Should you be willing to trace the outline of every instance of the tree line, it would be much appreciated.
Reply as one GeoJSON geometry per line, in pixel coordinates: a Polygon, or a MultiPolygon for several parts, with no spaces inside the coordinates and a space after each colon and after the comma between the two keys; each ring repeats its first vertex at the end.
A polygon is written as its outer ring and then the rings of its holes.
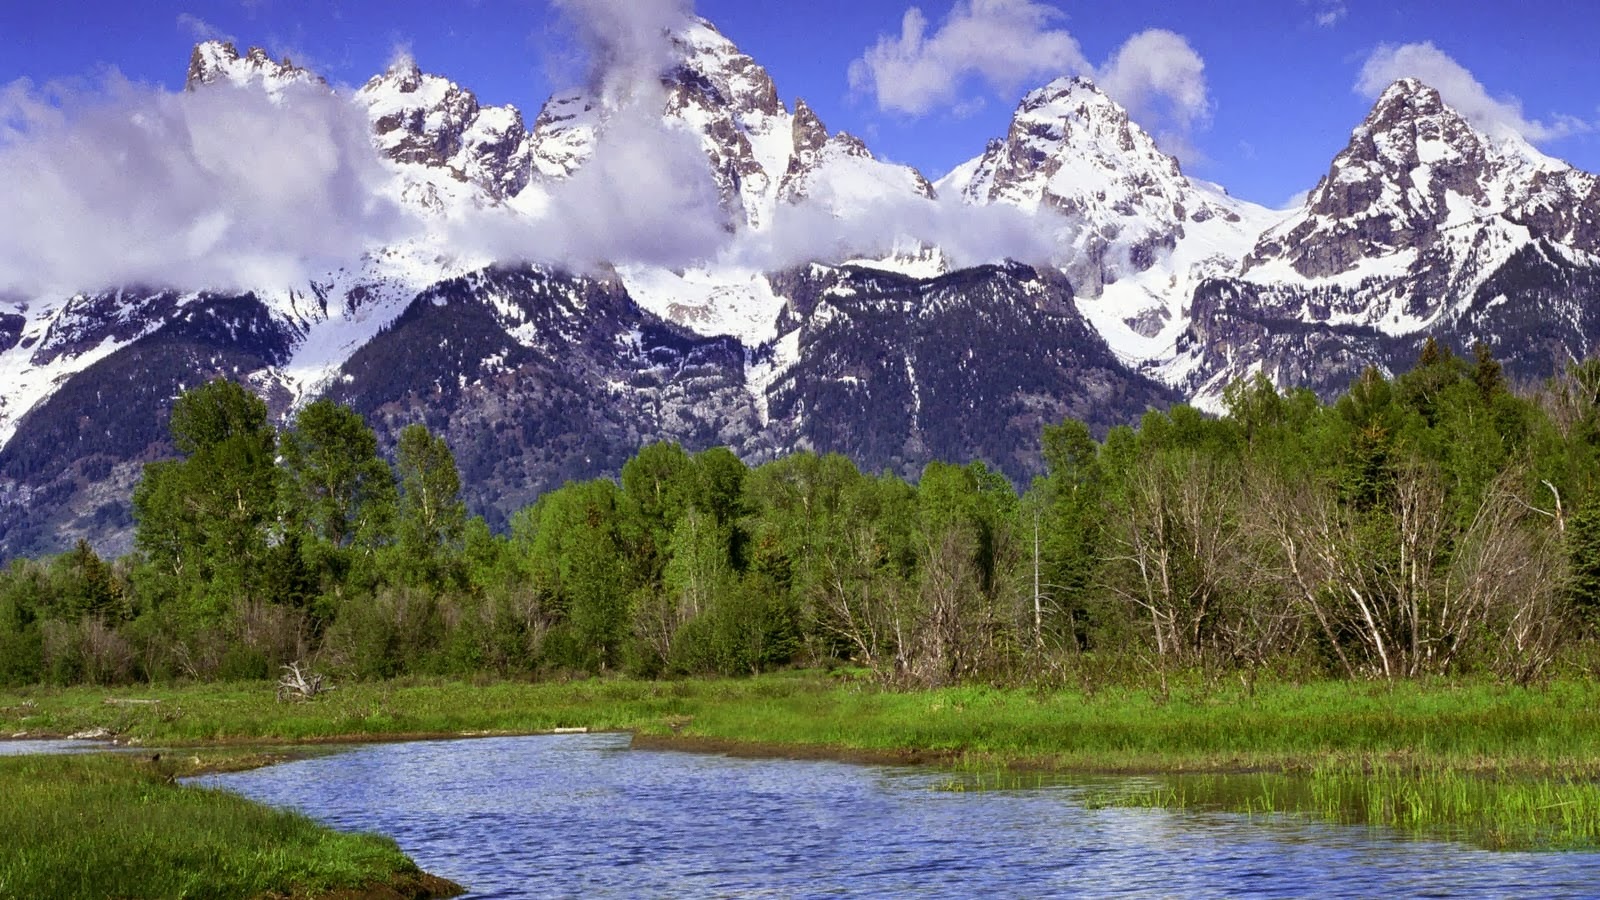
{"type": "Polygon", "coordinates": [[[137,549],[109,562],[84,543],[55,559],[15,561],[0,574],[0,683],[262,678],[297,660],[356,678],[404,675],[747,674],[790,665],[857,665],[902,686],[1050,678],[1092,661],[1159,674],[1193,667],[1252,679],[1260,672],[1394,679],[1478,671],[1523,684],[1590,652],[1600,610],[1600,359],[1577,363],[1539,387],[1513,391],[1486,346],[1463,359],[1429,340],[1412,370],[1393,379],[1369,369],[1333,404],[1257,377],[1230,386],[1220,418],[1180,405],[1095,440],[1085,424],[1069,420],[1042,432],[1046,474],[1022,492],[983,464],[930,463],[917,482],[863,472],[842,456],[802,452],[752,468],[721,447],[693,454],[674,444],[648,445],[622,467],[619,478],[569,483],[516,514],[506,535],[467,515],[451,450],[420,423],[402,430],[390,461],[361,417],[328,399],[309,404],[280,430],[254,394],[224,379],[189,390],[175,402],[170,430],[180,458],[148,465],[133,497],[137,549]]]}

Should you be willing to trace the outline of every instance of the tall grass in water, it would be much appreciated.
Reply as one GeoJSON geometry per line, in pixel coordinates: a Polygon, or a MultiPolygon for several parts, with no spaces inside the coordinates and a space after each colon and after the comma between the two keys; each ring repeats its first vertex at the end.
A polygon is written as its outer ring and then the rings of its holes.
{"type": "Polygon", "coordinates": [[[297,814],[269,809],[228,793],[172,784],[170,770],[146,759],[117,756],[26,756],[0,759],[0,897],[136,897],[140,898],[314,896],[331,891],[395,887],[395,896],[446,896],[449,884],[428,878],[386,837],[339,834],[297,814]]]}
{"type": "Polygon", "coordinates": [[[1335,763],[1320,766],[1306,774],[1191,775],[1162,777],[1159,784],[1126,789],[1091,790],[1088,805],[1224,811],[1253,815],[1305,815],[1335,824],[1386,828],[1409,837],[1457,840],[1494,850],[1592,850],[1600,846],[1600,785],[1591,781],[1418,766],[1335,763]]]}

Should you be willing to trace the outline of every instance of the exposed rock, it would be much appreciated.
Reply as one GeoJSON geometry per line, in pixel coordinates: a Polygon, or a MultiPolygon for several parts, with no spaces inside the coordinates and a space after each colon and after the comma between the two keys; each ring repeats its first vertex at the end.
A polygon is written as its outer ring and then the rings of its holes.
{"type": "Polygon", "coordinates": [[[193,91],[203,86],[225,81],[241,86],[262,85],[275,94],[288,84],[310,84],[326,86],[326,82],[319,76],[295,65],[286,57],[274,63],[264,49],[252,46],[242,58],[233,43],[221,41],[207,41],[197,45],[192,53],[185,84],[186,90],[193,91]]]}

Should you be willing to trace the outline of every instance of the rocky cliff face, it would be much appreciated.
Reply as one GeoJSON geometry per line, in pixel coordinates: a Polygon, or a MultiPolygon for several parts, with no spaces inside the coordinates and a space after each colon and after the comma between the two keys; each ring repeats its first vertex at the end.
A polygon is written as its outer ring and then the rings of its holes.
{"type": "Polygon", "coordinates": [[[1476,126],[1427,86],[1408,78],[1385,91],[1300,211],[1262,235],[1236,276],[1207,283],[1194,296],[1193,326],[1179,346],[1180,389],[1214,399],[1229,380],[1260,368],[1285,384],[1309,384],[1325,394],[1337,393],[1352,372],[1371,364],[1390,371],[1409,367],[1417,347],[1429,334],[1461,349],[1483,339],[1508,361],[1508,370],[1525,377],[1547,377],[1569,357],[1586,355],[1595,343],[1593,273],[1600,270],[1600,213],[1596,177],[1545,156],[1510,131],[1476,126]]]}
{"type": "Polygon", "coordinates": [[[928,461],[980,459],[1022,484],[1042,472],[1038,446],[1041,428],[1070,416],[1086,422],[1099,432],[1176,401],[1178,396],[1157,383],[1128,371],[1076,310],[1071,286],[1057,273],[1013,264],[970,269],[927,280],[860,267],[813,266],[774,277],[774,288],[789,299],[781,320],[784,333],[758,362],[752,380],[775,446],[844,453],[867,469],[887,469],[914,479],[928,461]]]}
{"type": "Polygon", "coordinates": [[[1149,271],[1200,226],[1215,222],[1238,226],[1255,213],[1246,205],[1189,181],[1174,158],[1162,152],[1151,137],[1129,118],[1128,113],[1086,78],[1063,78],[1027,95],[1018,108],[1005,138],[991,141],[984,154],[955,169],[936,185],[941,194],[954,194],[974,205],[1005,203],[1028,211],[1049,210],[1064,219],[1063,235],[1070,243],[1070,252],[1063,254],[1066,270],[1081,293],[1097,296],[1106,284],[1149,271]]]}
{"type": "Polygon", "coordinates": [[[356,95],[357,102],[365,107],[372,122],[377,146],[387,157],[397,163],[446,171],[454,179],[474,185],[495,201],[502,201],[521,192],[531,176],[531,148],[520,112],[512,106],[482,108],[473,93],[440,76],[424,74],[413,61],[405,60],[368,82],[356,95]]]}

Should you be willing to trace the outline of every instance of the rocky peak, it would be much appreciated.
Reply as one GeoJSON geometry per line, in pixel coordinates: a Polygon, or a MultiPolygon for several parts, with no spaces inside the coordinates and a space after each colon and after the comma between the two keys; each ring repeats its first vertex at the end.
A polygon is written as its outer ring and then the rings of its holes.
{"type": "Polygon", "coordinates": [[[795,105],[793,131],[793,148],[796,158],[806,154],[816,154],[826,145],[829,135],[825,126],[804,99],[798,99],[795,105]]]}
{"type": "Polygon", "coordinates": [[[423,73],[414,60],[402,59],[364,85],[356,94],[356,101],[367,110],[379,149],[394,162],[443,170],[456,180],[478,185],[494,200],[504,200],[525,188],[531,171],[527,134],[520,112],[513,106],[481,107],[474,93],[445,78],[423,73]]]}
{"type": "MultiPolygon", "coordinates": [[[[860,141],[846,134],[830,135],[811,107],[799,101],[792,115],[785,106],[769,73],[706,20],[694,19],[667,36],[672,48],[672,62],[660,76],[660,86],[665,93],[663,116],[667,122],[698,136],[717,185],[729,228],[761,229],[770,226],[781,204],[799,202],[815,195],[872,200],[883,193],[907,190],[924,197],[932,196],[931,186],[914,170],[877,162],[860,141]],[[845,169],[849,185],[812,190],[845,169]]],[[[591,158],[610,121],[624,103],[644,94],[615,88],[605,91],[577,91],[557,95],[546,104],[535,123],[531,142],[533,167],[546,179],[569,177],[591,158]]]]}
{"type": "Polygon", "coordinates": [[[671,35],[675,58],[681,60],[667,77],[669,83],[694,85],[698,89],[714,94],[717,105],[728,107],[742,120],[762,116],[782,116],[786,113],[770,74],[704,19],[695,19],[682,31],[671,35]]]}
{"type": "Polygon", "coordinates": [[[185,90],[194,91],[203,86],[225,81],[239,86],[260,85],[275,93],[282,90],[285,85],[296,83],[326,85],[325,81],[314,73],[293,64],[287,56],[275,63],[265,50],[259,47],[251,47],[242,58],[234,44],[224,41],[206,41],[196,45],[192,53],[185,84],[185,90]]]}
{"type": "Polygon", "coordinates": [[[1096,297],[1103,285],[1151,268],[1162,254],[1175,248],[1192,225],[1215,221],[1240,224],[1239,204],[1215,192],[1198,190],[1183,174],[1177,160],[1161,151],[1153,139],[1129,118],[1128,112],[1086,77],[1061,78],[1028,94],[1019,104],[1005,138],[990,142],[983,155],[957,168],[938,184],[940,194],[954,194],[975,205],[1004,203],[1030,211],[1044,209],[1058,213],[1068,222],[1076,248],[1069,269],[1081,293],[1096,297]]]}
{"type": "Polygon", "coordinates": [[[1311,194],[1301,213],[1263,236],[1246,263],[1247,270],[1281,259],[1306,278],[1334,277],[1352,271],[1364,263],[1406,252],[1425,254],[1463,229],[1497,219],[1522,225],[1562,241],[1592,248],[1600,239],[1600,229],[1595,229],[1594,178],[1544,156],[1510,130],[1478,127],[1446,103],[1439,92],[1416,79],[1400,79],[1384,91],[1311,194]]]}

